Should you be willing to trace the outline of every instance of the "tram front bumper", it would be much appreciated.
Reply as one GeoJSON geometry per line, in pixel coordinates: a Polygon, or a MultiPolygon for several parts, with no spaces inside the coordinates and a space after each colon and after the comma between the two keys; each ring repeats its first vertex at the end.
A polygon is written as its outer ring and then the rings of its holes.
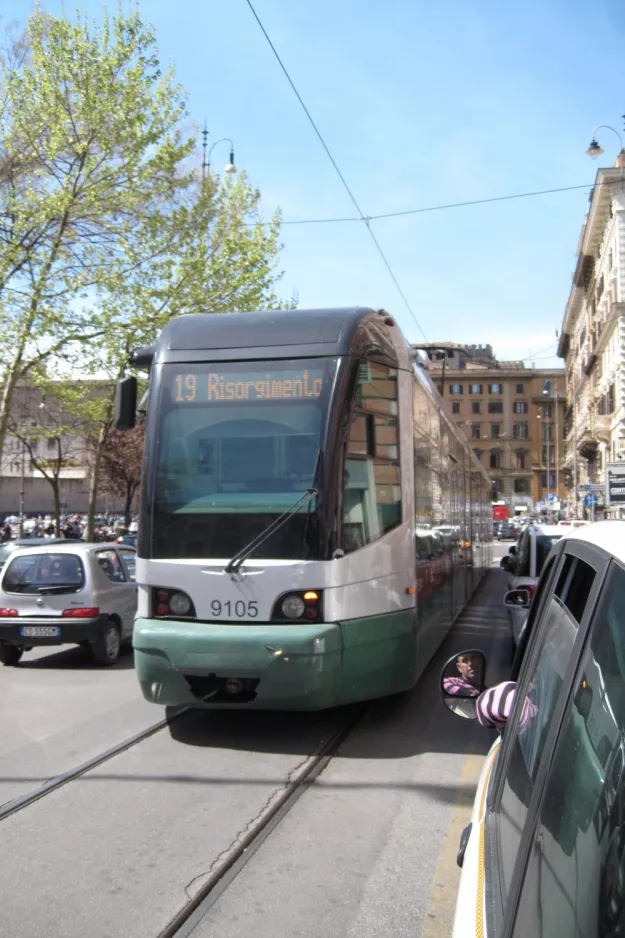
{"type": "Polygon", "coordinates": [[[343,645],[340,626],[336,624],[223,624],[137,618],[135,622],[133,638],[136,672],[146,700],[165,705],[188,705],[207,708],[320,709],[339,705],[343,645]]]}

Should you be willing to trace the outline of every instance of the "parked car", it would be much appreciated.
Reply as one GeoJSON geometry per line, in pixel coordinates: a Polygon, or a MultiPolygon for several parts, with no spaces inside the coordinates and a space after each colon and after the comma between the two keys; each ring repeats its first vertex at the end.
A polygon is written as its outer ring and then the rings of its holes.
{"type": "Polygon", "coordinates": [[[23,548],[31,548],[60,543],[66,543],[66,539],[36,538],[27,538],[19,539],[19,538],[4,542],[0,546],[0,570],[2,569],[10,555],[16,550],[23,548]]]}
{"type": "MultiPolygon", "coordinates": [[[[458,652],[443,671],[441,689],[446,705],[455,714],[488,723],[489,713],[502,729],[485,760],[469,825],[463,832],[458,860],[462,869],[452,938],[511,936],[598,936],[616,938],[624,933],[625,911],[625,522],[603,521],[574,530],[555,545],[542,572],[524,635],[524,654],[514,662],[508,683],[478,698],[488,664],[485,654],[474,649],[458,652]],[[473,688],[463,688],[458,661],[464,662],[472,655],[473,688]]],[[[505,602],[514,602],[521,590],[512,590],[505,602]]]]}
{"type": "Polygon", "coordinates": [[[501,561],[502,567],[510,572],[509,589],[526,589],[529,597],[526,604],[508,605],[513,641],[518,646],[522,630],[528,615],[529,607],[535,593],[540,574],[551,549],[561,538],[568,535],[573,529],[563,528],[559,526],[528,525],[521,535],[517,544],[509,550],[509,556],[513,559],[506,564],[501,561]]]}
{"type": "Polygon", "coordinates": [[[122,535],[116,539],[116,544],[126,545],[131,547],[136,548],[137,542],[137,534],[135,533],[133,534],[130,533],[122,535]]]}
{"type": "Polygon", "coordinates": [[[82,645],[98,663],[109,665],[117,661],[122,643],[131,640],[137,601],[137,589],[135,581],[135,550],[127,546],[111,544],[86,544],[74,541],[56,541],[45,546],[20,548],[10,555],[0,575],[0,663],[16,666],[25,651],[35,646],[50,646],[70,643],[82,645]]]}

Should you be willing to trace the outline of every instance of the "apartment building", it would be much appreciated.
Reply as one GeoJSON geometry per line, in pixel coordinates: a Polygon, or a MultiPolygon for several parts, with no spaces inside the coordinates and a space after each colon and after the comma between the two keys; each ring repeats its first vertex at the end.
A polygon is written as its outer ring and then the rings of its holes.
{"type": "Polygon", "coordinates": [[[506,503],[511,514],[535,511],[567,511],[567,475],[564,470],[565,396],[564,370],[527,368],[522,361],[511,362],[497,361],[490,346],[462,346],[442,343],[428,348],[429,368],[453,418],[466,435],[474,452],[491,477],[494,501],[506,503]],[[438,350],[444,348],[445,356],[438,350]]]}
{"type": "MultiPolygon", "coordinates": [[[[565,467],[572,478],[573,498],[578,516],[588,518],[590,511],[583,501],[588,486],[604,484],[606,463],[625,460],[625,150],[617,158],[615,168],[599,168],[579,239],[576,265],[564,316],[558,353],[565,361],[567,399],[565,467]]],[[[617,516],[624,510],[617,507],[606,511],[607,516],[617,516]]],[[[599,510],[603,507],[603,495],[598,492],[599,510]]]]}

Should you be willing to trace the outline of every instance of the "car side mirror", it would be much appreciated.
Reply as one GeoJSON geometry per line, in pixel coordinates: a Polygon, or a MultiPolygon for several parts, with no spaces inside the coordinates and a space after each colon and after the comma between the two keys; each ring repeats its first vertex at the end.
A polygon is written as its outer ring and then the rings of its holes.
{"type": "Polygon", "coordinates": [[[516,608],[520,607],[527,608],[531,605],[531,600],[529,592],[527,589],[515,589],[507,592],[504,596],[504,605],[508,607],[512,607],[516,608]]]}
{"type": "Polygon", "coordinates": [[[134,376],[128,376],[117,382],[115,401],[114,422],[115,428],[122,431],[131,429],[135,426],[136,422],[137,390],[137,378],[134,376]]]}
{"type": "Polygon", "coordinates": [[[517,553],[517,547],[514,545],[509,548],[509,552],[508,552],[511,556],[516,557],[517,553]]]}
{"type": "Polygon", "coordinates": [[[446,707],[452,712],[464,718],[473,720],[477,719],[476,700],[485,687],[486,657],[480,649],[467,649],[451,657],[442,669],[440,681],[440,690],[446,707]]]}

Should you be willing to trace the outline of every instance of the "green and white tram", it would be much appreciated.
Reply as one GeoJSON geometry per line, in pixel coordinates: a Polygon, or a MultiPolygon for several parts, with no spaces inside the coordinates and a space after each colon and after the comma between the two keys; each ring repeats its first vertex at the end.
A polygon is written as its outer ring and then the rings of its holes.
{"type": "MultiPolygon", "coordinates": [[[[382,310],[356,308],[184,316],[165,327],[155,346],[134,352],[133,365],[150,371],[137,567],[139,603],[133,638],[137,674],[146,699],[159,703],[214,708],[320,709],[411,689],[490,563],[490,482],[392,318],[382,310]]],[[[134,423],[137,379],[131,377],[119,382],[116,425],[126,429],[134,423]]]]}

